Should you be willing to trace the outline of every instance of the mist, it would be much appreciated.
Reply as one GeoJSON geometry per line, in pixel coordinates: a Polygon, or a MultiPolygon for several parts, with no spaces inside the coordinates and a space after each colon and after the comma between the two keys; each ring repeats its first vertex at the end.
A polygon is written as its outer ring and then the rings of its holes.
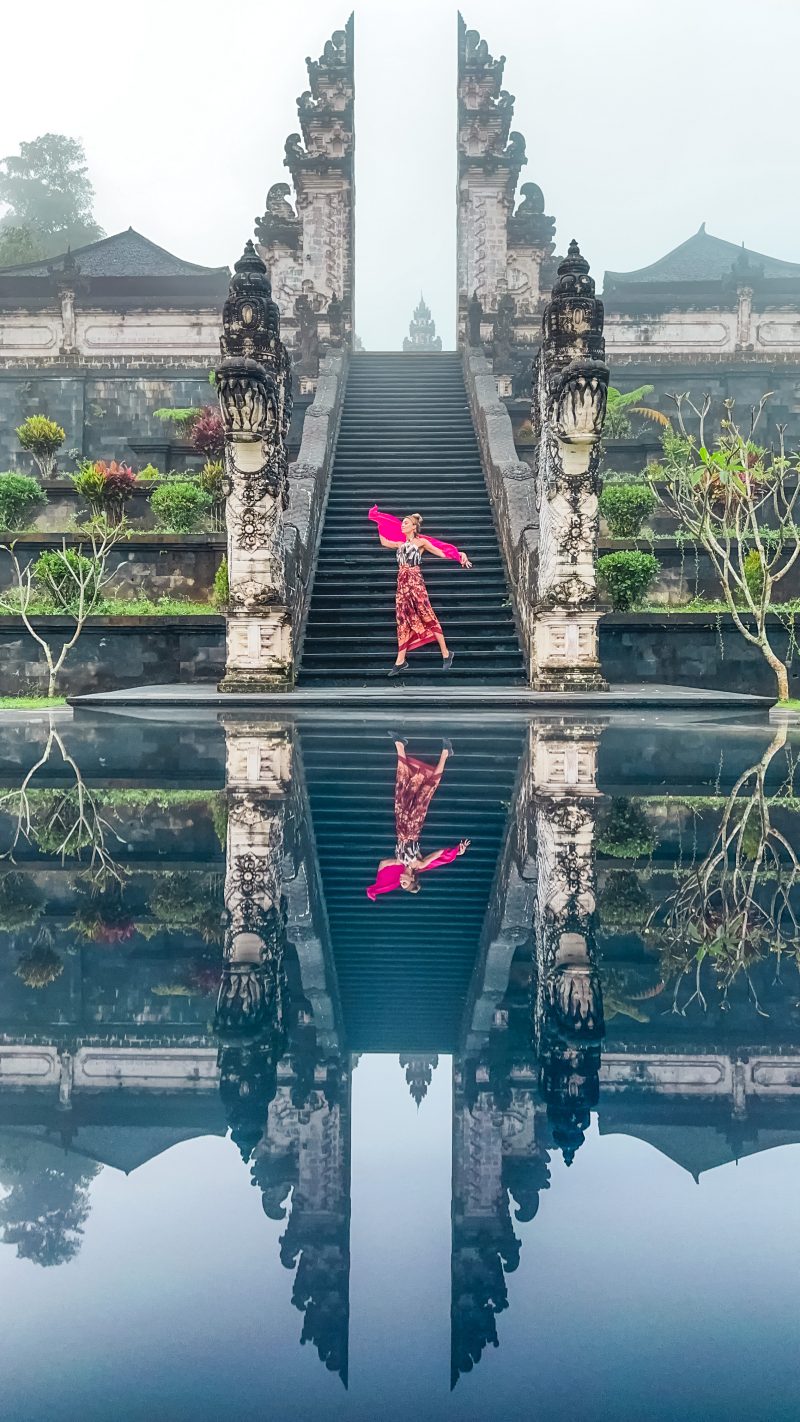
{"type": "MultiPolygon", "coordinates": [[[[800,262],[800,160],[788,112],[800,43],[800,7],[788,0],[679,0],[646,12],[630,0],[548,7],[508,0],[500,7],[478,0],[464,11],[468,26],[481,30],[493,55],[507,54],[504,83],[517,98],[514,126],[526,136],[528,161],[520,180],[538,182],[557,224],[557,251],[577,236],[599,282],[605,269],[628,270],[652,262],[706,223],[709,232],[778,257],[800,262]]],[[[19,4],[4,13],[6,63],[0,109],[0,156],[50,129],[82,139],[96,193],[95,216],[109,234],[131,226],[183,258],[208,265],[231,264],[240,253],[271,184],[285,179],[283,140],[296,126],[295,98],[306,86],[305,55],[319,56],[326,38],[347,19],[347,0],[307,0],[301,5],[222,10],[208,0],[144,0],[125,12],[97,0],[41,1],[34,13],[19,4]]],[[[356,328],[368,350],[399,348],[422,289],[447,348],[455,338],[456,92],[456,7],[442,0],[371,0],[356,9],[356,328]]]]}

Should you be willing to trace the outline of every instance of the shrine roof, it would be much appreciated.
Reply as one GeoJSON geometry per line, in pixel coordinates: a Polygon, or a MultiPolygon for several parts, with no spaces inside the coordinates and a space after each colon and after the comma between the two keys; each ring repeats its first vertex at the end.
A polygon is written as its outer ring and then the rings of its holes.
{"type": "Polygon", "coordinates": [[[0,267],[2,277],[43,277],[76,267],[82,277],[99,277],[145,278],[152,277],[229,277],[228,267],[210,267],[189,262],[175,256],[130,227],[128,229],[84,246],[36,262],[0,267]]]}
{"type": "Polygon", "coordinates": [[[742,272],[751,267],[754,277],[800,279],[800,264],[768,256],[708,233],[703,222],[696,233],[658,260],[642,268],[626,272],[606,271],[604,282],[604,293],[632,284],[677,284],[718,281],[730,276],[735,265],[742,272]]]}

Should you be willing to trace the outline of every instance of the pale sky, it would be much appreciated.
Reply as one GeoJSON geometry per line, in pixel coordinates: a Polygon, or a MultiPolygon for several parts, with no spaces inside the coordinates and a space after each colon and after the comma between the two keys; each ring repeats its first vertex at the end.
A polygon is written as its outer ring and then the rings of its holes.
{"type": "MultiPolygon", "coordinates": [[[[556,223],[559,252],[576,236],[599,282],[605,269],[632,269],[655,260],[706,222],[709,232],[775,256],[800,262],[800,162],[793,118],[800,46],[800,4],[795,0],[677,0],[643,9],[638,0],[577,0],[549,7],[526,0],[465,0],[466,23],[482,32],[493,55],[507,54],[504,84],[517,96],[514,126],[527,137],[528,162],[521,179],[539,182],[556,223]]],[[[12,0],[3,15],[5,61],[0,96],[0,156],[18,151],[19,142],[53,129],[83,139],[95,188],[97,218],[109,234],[130,225],[183,258],[211,265],[233,262],[251,232],[269,186],[288,177],[282,165],[284,138],[297,127],[295,98],[306,86],[305,55],[318,56],[328,35],[348,18],[348,0],[222,7],[211,0],[143,0],[122,9],[102,0],[40,0],[35,9],[12,0]]],[[[454,344],[456,140],[456,7],[447,0],[365,0],[356,11],[356,326],[368,349],[398,348],[422,287],[447,346],[454,344]]]]}

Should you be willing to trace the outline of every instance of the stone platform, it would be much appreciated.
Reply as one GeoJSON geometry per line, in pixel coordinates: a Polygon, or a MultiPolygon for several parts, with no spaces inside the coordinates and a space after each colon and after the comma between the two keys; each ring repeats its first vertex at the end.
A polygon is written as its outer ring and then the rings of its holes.
{"type": "Polygon", "coordinates": [[[390,712],[414,708],[465,711],[523,710],[529,712],[556,710],[595,711],[654,709],[691,711],[721,710],[736,714],[768,713],[776,698],[772,697],[682,686],[625,684],[613,686],[608,692],[584,693],[539,692],[525,686],[448,684],[444,678],[442,687],[389,682],[384,686],[313,686],[275,694],[220,693],[214,684],[151,685],[68,697],[68,702],[75,710],[138,708],[171,710],[197,708],[220,710],[257,709],[262,712],[291,712],[316,709],[332,710],[369,709],[390,712]]]}

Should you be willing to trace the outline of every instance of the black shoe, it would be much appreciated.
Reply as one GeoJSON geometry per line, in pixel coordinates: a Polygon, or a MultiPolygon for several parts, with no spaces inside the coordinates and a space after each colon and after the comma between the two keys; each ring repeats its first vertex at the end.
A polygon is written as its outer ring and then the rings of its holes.
{"type": "Polygon", "coordinates": [[[451,652],[446,658],[443,658],[443,662],[442,666],[444,671],[448,671],[452,669],[453,662],[454,658],[454,653],[451,652]]]}
{"type": "Polygon", "coordinates": [[[454,752],[453,747],[451,740],[447,737],[442,737],[442,743],[443,749],[447,751],[449,755],[453,756],[454,752]]]}
{"type": "Polygon", "coordinates": [[[400,743],[405,747],[408,743],[408,738],[395,730],[390,730],[386,732],[387,737],[394,743],[400,743]]]}
{"type": "Polygon", "coordinates": [[[388,677],[396,677],[401,675],[408,670],[408,666],[407,662],[403,662],[403,663],[393,666],[388,673],[388,677]]]}

